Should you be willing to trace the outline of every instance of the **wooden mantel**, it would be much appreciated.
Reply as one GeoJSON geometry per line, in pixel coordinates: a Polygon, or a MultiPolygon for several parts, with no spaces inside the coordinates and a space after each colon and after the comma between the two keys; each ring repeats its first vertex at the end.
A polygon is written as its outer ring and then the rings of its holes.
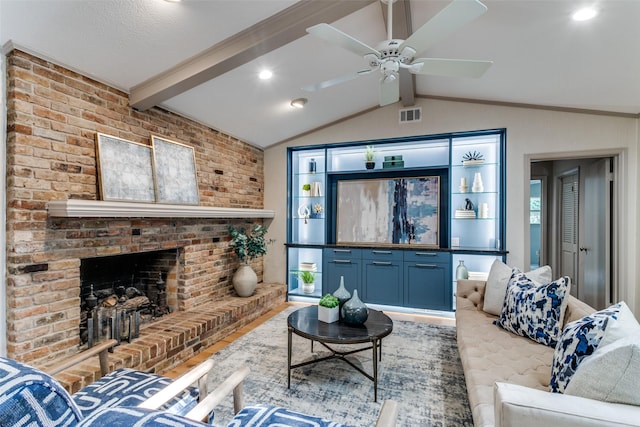
{"type": "Polygon", "coordinates": [[[275,218],[275,211],[262,209],[210,207],[204,206],[182,205],[146,203],[85,200],[57,200],[48,202],[48,212],[50,217],[71,217],[76,218],[80,217],[117,218],[275,218]]]}

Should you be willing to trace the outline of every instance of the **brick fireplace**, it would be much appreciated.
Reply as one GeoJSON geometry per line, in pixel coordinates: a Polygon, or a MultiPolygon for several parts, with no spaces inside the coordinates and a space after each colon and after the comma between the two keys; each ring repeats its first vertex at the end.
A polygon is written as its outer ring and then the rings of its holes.
{"type": "MultiPolygon", "coordinates": [[[[263,151],[218,131],[158,108],[139,113],[129,107],[127,94],[57,65],[14,49],[7,57],[7,296],[7,356],[38,366],[78,351],[81,313],[81,261],[98,257],[172,250],[176,259],[174,271],[169,278],[175,285],[174,297],[170,298],[170,306],[177,311],[190,310],[233,294],[230,278],[238,263],[228,245],[228,225],[243,226],[263,220],[235,218],[145,217],[133,214],[128,217],[59,217],[50,215],[49,206],[54,201],[77,200],[98,200],[95,134],[99,132],[149,145],[150,134],[157,134],[194,147],[201,206],[260,210],[263,206],[263,151]]],[[[263,271],[261,260],[252,264],[261,280],[263,271]]]]}

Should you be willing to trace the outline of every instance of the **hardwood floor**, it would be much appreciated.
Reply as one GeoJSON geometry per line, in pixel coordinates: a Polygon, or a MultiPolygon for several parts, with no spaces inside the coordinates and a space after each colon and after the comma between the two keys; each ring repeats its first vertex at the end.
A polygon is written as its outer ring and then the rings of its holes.
{"type": "MultiPolygon", "coordinates": [[[[178,366],[169,371],[163,373],[164,376],[174,379],[191,369],[253,329],[265,322],[289,307],[294,306],[302,307],[310,304],[297,302],[285,302],[254,321],[246,326],[213,345],[207,348],[195,356],[178,366]]],[[[455,326],[455,319],[442,317],[402,313],[385,311],[385,312],[391,319],[396,320],[411,321],[435,324],[438,325],[455,326]]]]}

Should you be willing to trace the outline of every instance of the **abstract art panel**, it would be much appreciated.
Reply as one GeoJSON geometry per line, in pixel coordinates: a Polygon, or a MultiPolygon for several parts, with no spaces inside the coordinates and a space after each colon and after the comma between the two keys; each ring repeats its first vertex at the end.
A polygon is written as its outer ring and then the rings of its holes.
{"type": "Polygon", "coordinates": [[[337,243],[409,244],[437,247],[439,240],[439,176],[434,176],[385,179],[340,180],[337,184],[337,243]]]}
{"type": "Polygon", "coordinates": [[[152,134],[153,162],[157,193],[157,202],[162,203],[193,205],[199,205],[199,200],[195,156],[193,147],[178,143],[152,134]]]}
{"type": "Polygon", "coordinates": [[[150,146],[99,133],[96,133],[96,147],[100,194],[102,200],[117,201],[155,202],[155,194],[152,167],[152,150],[150,146]]]}

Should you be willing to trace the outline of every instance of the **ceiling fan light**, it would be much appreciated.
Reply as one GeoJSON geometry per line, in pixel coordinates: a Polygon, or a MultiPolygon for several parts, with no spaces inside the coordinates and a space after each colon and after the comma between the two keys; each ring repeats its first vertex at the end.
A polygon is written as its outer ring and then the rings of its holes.
{"type": "Polygon", "coordinates": [[[397,78],[397,73],[391,72],[389,73],[384,75],[382,82],[385,83],[390,83],[394,82],[397,78]]]}
{"type": "Polygon", "coordinates": [[[304,108],[304,107],[308,100],[306,99],[308,98],[299,98],[292,100],[290,104],[292,107],[300,109],[304,108]]]}

